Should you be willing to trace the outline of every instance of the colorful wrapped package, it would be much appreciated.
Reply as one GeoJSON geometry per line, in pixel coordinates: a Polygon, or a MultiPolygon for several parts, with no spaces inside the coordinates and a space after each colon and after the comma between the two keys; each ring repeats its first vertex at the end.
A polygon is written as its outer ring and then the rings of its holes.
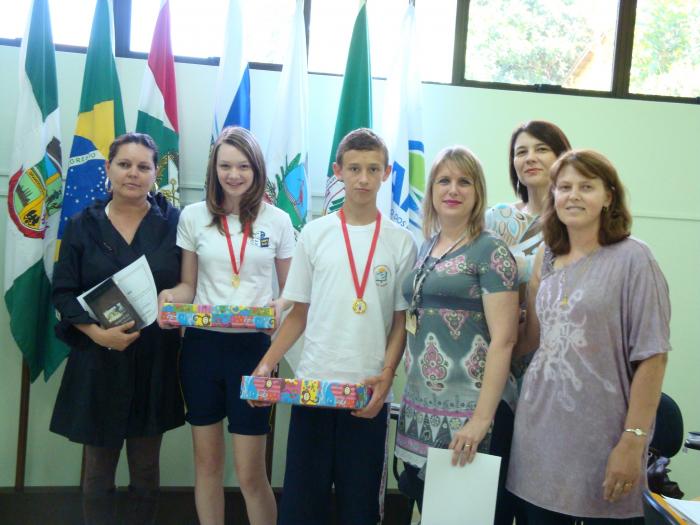
{"type": "Polygon", "coordinates": [[[217,305],[174,303],[165,303],[160,313],[160,319],[173,325],[199,327],[213,327],[263,330],[275,328],[275,310],[271,307],[252,307],[229,305],[217,305]]]}
{"type": "Polygon", "coordinates": [[[367,406],[372,394],[372,389],[361,384],[345,383],[307,379],[297,379],[275,378],[259,376],[243,376],[241,384],[241,399],[256,400],[308,406],[314,406],[330,408],[359,409],[367,406]]]}

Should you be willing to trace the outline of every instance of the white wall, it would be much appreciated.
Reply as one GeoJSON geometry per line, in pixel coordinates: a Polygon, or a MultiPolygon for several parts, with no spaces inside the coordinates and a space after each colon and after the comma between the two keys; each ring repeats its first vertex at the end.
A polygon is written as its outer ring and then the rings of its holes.
{"type": "MultiPolygon", "coordinates": [[[[630,194],[635,221],[633,234],[649,243],[669,281],[673,305],[672,330],[673,350],[663,389],[678,401],[686,419],[686,430],[700,430],[700,381],[696,380],[700,372],[700,277],[696,269],[700,258],[700,155],[700,106],[488,90],[424,84],[424,126],[427,163],[444,146],[459,143],[467,145],[481,158],[486,172],[490,203],[513,199],[507,178],[507,147],[511,130],[520,122],[534,118],[552,120],[564,129],[575,147],[592,147],[608,155],[618,168],[630,194]]],[[[180,63],[176,65],[181,135],[181,182],[185,202],[199,200],[208,151],[216,71],[215,67],[180,63]]],[[[81,447],[48,432],[48,423],[63,368],[46,383],[39,379],[31,387],[27,484],[31,486],[78,485],[81,447]]],[[[21,358],[9,332],[5,303],[0,306],[0,383],[2,390],[0,401],[0,487],[14,484],[21,358]]],[[[319,210],[341,84],[340,77],[314,75],[310,77],[310,121],[311,149],[309,159],[315,210],[319,210]]],[[[0,46],[0,69],[4,76],[0,105],[0,193],[5,199],[17,100],[18,48],[0,46]]],[[[68,157],[80,96],[85,55],[59,52],[57,58],[64,159],[68,157]]],[[[162,481],[164,485],[192,485],[193,477],[189,429],[184,427],[166,434],[162,456],[162,481]]],[[[264,146],[267,142],[279,73],[256,70],[252,72],[252,129],[264,146]]],[[[133,129],[145,60],[117,59],[128,129],[133,129]]],[[[700,451],[674,457],[671,476],[689,495],[700,495],[700,451]]],[[[282,481],[288,407],[280,407],[272,483],[278,487],[282,481]]],[[[384,81],[374,81],[375,128],[380,125],[384,81]]],[[[4,246],[6,212],[0,215],[0,246],[4,246]]],[[[126,469],[121,464],[118,483],[127,483],[126,469]]],[[[231,468],[227,469],[227,483],[236,484],[231,468]]],[[[404,379],[398,378],[397,394],[404,379]]]]}

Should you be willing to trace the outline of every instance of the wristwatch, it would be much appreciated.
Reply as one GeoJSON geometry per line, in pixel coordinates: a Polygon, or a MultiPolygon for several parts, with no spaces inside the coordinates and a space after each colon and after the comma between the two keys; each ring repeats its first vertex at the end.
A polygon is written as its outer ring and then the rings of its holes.
{"type": "Polygon", "coordinates": [[[647,432],[646,432],[639,428],[627,428],[623,430],[625,431],[623,432],[629,432],[634,434],[639,437],[646,436],[647,436],[647,432]]]}

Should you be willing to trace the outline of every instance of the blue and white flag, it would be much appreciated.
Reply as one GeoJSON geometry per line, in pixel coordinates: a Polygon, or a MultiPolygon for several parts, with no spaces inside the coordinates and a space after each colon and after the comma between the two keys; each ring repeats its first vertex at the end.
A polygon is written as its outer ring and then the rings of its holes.
{"type": "Polygon", "coordinates": [[[308,84],[306,40],[304,14],[304,0],[297,0],[296,9],[280,80],[271,134],[266,156],[268,179],[266,186],[266,198],[271,202],[289,214],[294,228],[299,232],[306,222],[310,211],[309,187],[307,163],[308,155],[308,84]]]}
{"type": "Polygon", "coordinates": [[[212,134],[212,143],[216,140],[224,127],[236,125],[250,130],[250,79],[248,63],[243,57],[243,29],[240,0],[230,0],[226,20],[224,49],[221,55],[216,89],[214,119],[212,134]]]}
{"type": "Polygon", "coordinates": [[[392,167],[390,193],[388,186],[379,193],[378,200],[379,208],[384,213],[388,212],[393,221],[410,230],[418,242],[423,240],[421,206],[425,189],[425,163],[422,127],[422,87],[417,60],[419,56],[414,6],[409,4],[403,20],[396,58],[392,70],[388,76],[384,98],[383,131],[389,150],[389,163],[392,167]]]}

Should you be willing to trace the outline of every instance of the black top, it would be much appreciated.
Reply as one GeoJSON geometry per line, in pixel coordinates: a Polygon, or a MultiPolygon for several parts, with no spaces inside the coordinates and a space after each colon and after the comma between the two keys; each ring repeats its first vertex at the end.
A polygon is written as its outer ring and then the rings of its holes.
{"type": "Polygon", "coordinates": [[[171,206],[161,194],[149,198],[152,207],[142,220],[129,246],[105,215],[106,202],[98,201],[71,218],[65,230],[58,260],[54,267],[52,300],[61,318],[56,327],[56,335],[71,347],[49,429],[76,442],[97,446],[120,448],[125,438],[155,435],[184,424],[184,409],[177,374],[179,343],[179,330],[161,330],[156,323],[142,329],[139,338],[122,352],[109,350],[98,345],[73,325],[94,322],[79,304],[76,297],[145,254],[158,291],[175,286],[179,282],[181,251],[175,244],[179,211],[171,206]]]}

